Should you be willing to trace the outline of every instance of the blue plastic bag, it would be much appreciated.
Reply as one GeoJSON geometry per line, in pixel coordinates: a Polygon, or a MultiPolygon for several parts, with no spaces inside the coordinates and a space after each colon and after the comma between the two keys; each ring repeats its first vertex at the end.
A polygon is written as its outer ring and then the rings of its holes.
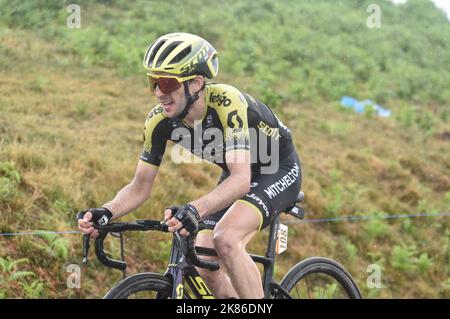
{"type": "Polygon", "coordinates": [[[384,108],[370,100],[365,100],[361,102],[352,97],[348,96],[343,96],[341,100],[341,105],[345,107],[354,109],[355,112],[359,113],[363,113],[365,109],[366,106],[371,107],[375,110],[376,114],[381,117],[388,117],[391,115],[391,111],[388,109],[384,108]]]}

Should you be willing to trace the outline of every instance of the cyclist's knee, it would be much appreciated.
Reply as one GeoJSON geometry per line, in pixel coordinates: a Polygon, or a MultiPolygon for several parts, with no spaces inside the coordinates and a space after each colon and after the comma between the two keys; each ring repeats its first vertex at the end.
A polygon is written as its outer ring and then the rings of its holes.
{"type": "Polygon", "coordinates": [[[240,241],[235,239],[235,235],[234,237],[230,232],[226,231],[219,231],[214,233],[213,241],[214,245],[214,246],[219,257],[220,258],[226,258],[231,255],[238,249],[240,249],[242,245],[240,241]]]}

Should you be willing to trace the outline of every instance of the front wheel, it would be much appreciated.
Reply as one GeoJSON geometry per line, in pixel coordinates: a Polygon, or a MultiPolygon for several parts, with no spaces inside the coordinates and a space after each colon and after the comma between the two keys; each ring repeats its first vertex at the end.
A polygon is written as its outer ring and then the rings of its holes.
{"type": "Polygon", "coordinates": [[[339,264],[331,259],[320,257],[313,257],[300,262],[290,269],[279,284],[294,298],[303,299],[340,299],[344,298],[357,299],[361,299],[362,297],[358,287],[348,272],[339,264]]]}
{"type": "Polygon", "coordinates": [[[172,290],[172,283],[168,278],[156,273],[140,273],[126,278],[121,281],[108,292],[103,299],[165,299],[171,298],[172,290]]]}

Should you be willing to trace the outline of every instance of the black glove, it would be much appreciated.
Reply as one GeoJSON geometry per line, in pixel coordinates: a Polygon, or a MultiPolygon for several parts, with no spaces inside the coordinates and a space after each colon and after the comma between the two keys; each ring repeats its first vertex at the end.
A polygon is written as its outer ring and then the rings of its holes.
{"type": "Polygon", "coordinates": [[[192,236],[196,235],[198,232],[204,228],[204,224],[201,220],[197,210],[194,206],[188,204],[184,206],[175,206],[168,208],[172,211],[172,215],[181,222],[183,226],[190,234],[192,236]]]}
{"type": "Polygon", "coordinates": [[[91,208],[87,210],[79,212],[77,215],[77,220],[83,218],[84,216],[88,211],[92,213],[92,217],[91,220],[93,223],[95,228],[98,228],[99,226],[103,226],[108,224],[111,219],[112,219],[113,215],[110,210],[104,207],[100,207],[102,208],[91,208]]]}

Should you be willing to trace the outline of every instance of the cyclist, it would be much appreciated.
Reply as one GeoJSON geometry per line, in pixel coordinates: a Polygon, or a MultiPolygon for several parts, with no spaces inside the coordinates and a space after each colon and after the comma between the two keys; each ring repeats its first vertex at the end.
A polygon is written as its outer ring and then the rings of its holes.
{"type": "Polygon", "coordinates": [[[216,187],[209,193],[184,205],[171,207],[165,210],[164,214],[170,231],[178,231],[183,236],[196,236],[196,245],[216,249],[221,267],[218,272],[197,269],[217,298],[263,298],[263,292],[259,270],[246,251],[246,247],[252,237],[269,224],[272,218],[294,201],[301,187],[301,176],[300,161],[293,144],[290,131],[265,104],[229,85],[214,83],[206,83],[205,78],[212,79],[218,74],[218,61],[217,52],[210,43],[198,36],[186,33],[172,33],[160,37],[148,47],[143,63],[146,68],[151,88],[160,103],[151,110],[145,122],[143,150],[132,181],[116,194],[114,199],[100,207],[86,210],[78,222],[79,229],[95,238],[99,232],[93,228],[93,224],[102,225],[137,209],[150,195],[168,140],[175,142],[196,155],[221,167],[223,172],[216,187]]]}

